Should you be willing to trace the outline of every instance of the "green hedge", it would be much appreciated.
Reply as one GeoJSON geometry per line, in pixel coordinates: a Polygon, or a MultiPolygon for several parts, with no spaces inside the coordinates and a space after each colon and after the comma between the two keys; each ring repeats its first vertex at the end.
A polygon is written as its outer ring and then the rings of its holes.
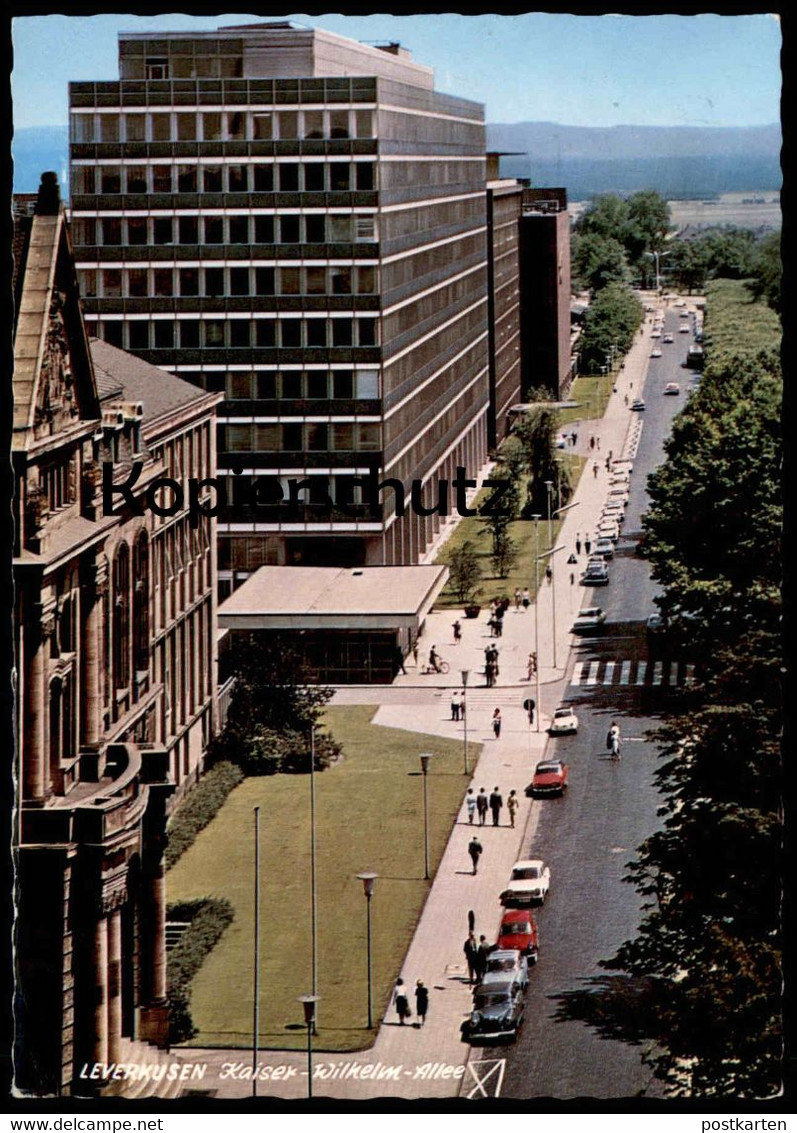
{"type": "Polygon", "coordinates": [[[191,846],[199,833],[214,817],[230,793],[244,779],[244,773],[240,768],[227,761],[216,765],[200,779],[180,805],[168,825],[165,858],[167,868],[171,868],[185,851],[191,846]]]}
{"type": "Polygon", "coordinates": [[[188,1041],[197,1033],[190,1012],[189,984],[235,915],[232,906],[225,898],[203,898],[169,905],[167,911],[167,919],[190,922],[177,945],[169,952],[167,960],[167,981],[169,1004],[169,1038],[172,1043],[188,1041]]]}

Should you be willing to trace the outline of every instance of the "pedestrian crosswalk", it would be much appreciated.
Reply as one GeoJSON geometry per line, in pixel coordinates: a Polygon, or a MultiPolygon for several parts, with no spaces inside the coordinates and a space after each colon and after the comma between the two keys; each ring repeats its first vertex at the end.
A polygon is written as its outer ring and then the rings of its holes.
{"type": "Polygon", "coordinates": [[[577,661],[574,666],[569,685],[576,687],[613,686],[642,686],[663,687],[689,685],[694,682],[694,664],[681,662],[658,660],[650,664],[646,661],[618,660],[577,661]]]}

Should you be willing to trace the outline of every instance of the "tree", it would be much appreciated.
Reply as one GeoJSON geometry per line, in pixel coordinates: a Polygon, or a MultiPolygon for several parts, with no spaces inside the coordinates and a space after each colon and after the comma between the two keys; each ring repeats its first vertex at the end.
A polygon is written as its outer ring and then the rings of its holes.
{"type": "Polygon", "coordinates": [[[594,293],[610,283],[629,283],[630,277],[627,256],[623,246],[617,238],[596,233],[587,233],[576,240],[572,256],[574,276],[578,286],[587,287],[594,293]]]}
{"type": "Polygon", "coordinates": [[[558,412],[550,407],[541,406],[524,415],[514,433],[521,447],[527,479],[527,499],[522,512],[527,515],[537,513],[542,514],[547,506],[547,492],[544,481],[555,481],[557,476],[556,447],[556,438],[558,431],[558,412]]]}
{"type": "Polygon", "coordinates": [[[779,231],[767,235],[758,244],[752,253],[751,276],[748,286],[754,297],[764,299],[770,307],[779,312],[781,308],[781,281],[782,269],[781,246],[781,235],[779,231]]]}
{"type": "Polygon", "coordinates": [[[510,525],[516,519],[520,503],[519,475],[508,467],[497,464],[492,473],[492,479],[505,481],[509,485],[501,501],[501,512],[483,517],[485,529],[491,535],[492,541],[491,558],[494,571],[501,579],[506,577],[517,559],[518,551],[516,544],[510,536],[510,525]]]}
{"type": "Polygon", "coordinates": [[[596,370],[605,363],[613,345],[624,353],[630,346],[643,318],[643,308],[629,287],[614,283],[602,288],[592,300],[585,316],[584,328],[580,341],[581,367],[587,370],[596,370]]]}
{"type": "Polygon", "coordinates": [[[670,216],[669,207],[660,194],[652,190],[645,190],[632,194],[627,201],[627,223],[622,239],[632,265],[639,270],[644,280],[649,277],[651,269],[650,254],[663,251],[670,227],[670,216]]]}
{"type": "Polygon", "coordinates": [[[467,604],[473,601],[482,592],[478,586],[482,576],[481,567],[477,550],[471,540],[465,540],[461,546],[449,551],[446,557],[446,562],[449,568],[449,586],[460,601],[467,604]]]}
{"type": "Polygon", "coordinates": [[[581,216],[576,226],[577,234],[590,234],[622,240],[622,235],[625,231],[628,221],[628,208],[625,200],[615,194],[602,194],[595,197],[581,216]]]}

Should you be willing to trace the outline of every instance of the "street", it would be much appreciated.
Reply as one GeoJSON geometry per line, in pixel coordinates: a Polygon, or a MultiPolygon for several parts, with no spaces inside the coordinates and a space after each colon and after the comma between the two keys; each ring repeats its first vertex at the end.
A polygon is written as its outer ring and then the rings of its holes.
{"type": "MultiPolygon", "coordinates": [[[[654,610],[655,587],[646,560],[635,554],[635,540],[646,503],[645,478],[664,459],[663,446],[676,412],[682,407],[693,375],[680,367],[693,336],[678,333],[679,313],[669,309],[663,332],[673,334],[674,343],[661,345],[662,357],[650,359],[644,390],[644,423],[634,466],[625,521],[609,566],[610,581],[607,587],[583,588],[583,605],[601,605],[608,617],[600,636],[575,639],[560,699],[577,710],[579,734],[550,740],[546,755],[562,757],[570,764],[570,783],[566,798],[543,800],[527,857],[543,857],[552,870],[550,897],[539,912],[540,958],[528,988],[524,1030],[515,1046],[481,1051],[473,1057],[507,1058],[502,1097],[627,1097],[651,1092],[651,1074],[641,1062],[642,1049],[602,1037],[579,1021],[556,1022],[561,995],[584,990],[590,977],[608,975],[598,965],[638,928],[640,900],[633,887],[621,881],[635,849],[656,827],[659,798],[651,781],[657,763],[655,747],[644,739],[647,730],[656,726],[671,685],[688,679],[688,657],[657,664],[648,647],[645,620],[654,610]],[[606,749],[606,731],[616,719],[623,739],[621,763],[612,763],[606,749]],[[664,385],[677,380],[682,390],[678,396],[664,396],[664,385]]],[[[647,324],[644,338],[654,346],[663,340],[651,340],[647,324]]]]}

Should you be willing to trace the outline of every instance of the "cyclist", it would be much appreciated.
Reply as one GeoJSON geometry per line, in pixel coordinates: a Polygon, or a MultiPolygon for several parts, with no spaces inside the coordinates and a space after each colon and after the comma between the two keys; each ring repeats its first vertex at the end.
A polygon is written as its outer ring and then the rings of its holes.
{"type": "Polygon", "coordinates": [[[440,656],[436,651],[436,646],[432,645],[429,655],[429,668],[436,673],[440,672],[439,664],[440,660],[440,656]]]}

